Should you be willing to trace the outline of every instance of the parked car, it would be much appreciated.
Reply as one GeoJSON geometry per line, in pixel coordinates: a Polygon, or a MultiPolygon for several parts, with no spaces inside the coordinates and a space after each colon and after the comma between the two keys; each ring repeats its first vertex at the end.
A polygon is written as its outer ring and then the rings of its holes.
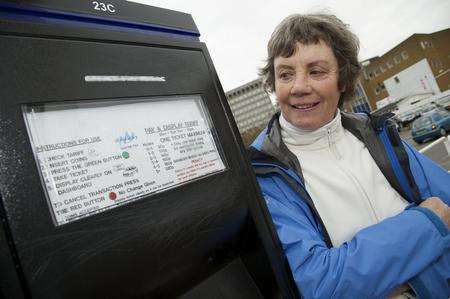
{"type": "Polygon", "coordinates": [[[425,113],[413,122],[412,127],[411,133],[414,141],[420,143],[428,139],[435,138],[441,136],[445,136],[448,131],[450,131],[450,113],[443,109],[435,109],[425,113]]]}
{"type": "Polygon", "coordinates": [[[447,92],[441,93],[445,95],[443,96],[442,96],[435,100],[435,103],[439,106],[445,108],[446,110],[450,110],[450,93],[449,91],[445,91],[447,92]]]}

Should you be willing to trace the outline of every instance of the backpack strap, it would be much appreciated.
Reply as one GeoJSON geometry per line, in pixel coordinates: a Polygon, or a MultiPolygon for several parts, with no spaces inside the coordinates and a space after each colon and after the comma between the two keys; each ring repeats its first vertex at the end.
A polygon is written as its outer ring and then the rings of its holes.
{"type": "Polygon", "coordinates": [[[392,119],[395,114],[393,113],[387,113],[381,115],[371,116],[371,122],[373,127],[378,134],[382,141],[392,165],[395,174],[409,202],[413,202],[417,204],[421,203],[420,193],[410,168],[409,158],[401,138],[398,132],[397,127],[392,119]]]}

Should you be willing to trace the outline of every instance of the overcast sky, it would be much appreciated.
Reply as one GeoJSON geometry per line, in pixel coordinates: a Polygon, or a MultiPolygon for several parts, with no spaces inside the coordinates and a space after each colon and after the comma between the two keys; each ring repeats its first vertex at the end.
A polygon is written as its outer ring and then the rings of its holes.
{"type": "Polygon", "coordinates": [[[359,37],[361,42],[360,59],[362,60],[383,54],[414,33],[430,33],[450,27],[450,0],[381,0],[371,1],[353,0],[349,1],[341,0],[303,0],[299,1],[271,0],[209,0],[205,1],[183,0],[134,0],[132,1],[184,12],[191,14],[201,34],[200,40],[206,44],[225,92],[257,78],[257,69],[262,66],[266,55],[266,48],[267,42],[275,26],[286,16],[293,13],[302,13],[326,10],[335,14],[346,23],[350,25],[351,30],[359,37]]]}

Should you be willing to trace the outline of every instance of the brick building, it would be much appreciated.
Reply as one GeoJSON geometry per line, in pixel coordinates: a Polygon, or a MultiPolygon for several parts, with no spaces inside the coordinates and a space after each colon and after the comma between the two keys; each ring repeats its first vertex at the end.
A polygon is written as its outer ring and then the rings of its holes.
{"type": "MultiPolygon", "coordinates": [[[[403,78],[409,79],[411,83],[414,78],[410,78],[413,71],[417,74],[418,72],[422,72],[422,78],[418,77],[416,81],[420,80],[423,93],[435,93],[444,91],[450,89],[450,28],[443,30],[429,34],[414,34],[383,55],[371,58],[362,62],[363,68],[359,83],[363,90],[358,92],[355,100],[347,104],[346,109],[356,111],[367,99],[372,110],[377,108],[376,102],[391,96],[399,96],[398,94],[389,94],[389,86],[392,93],[396,83],[400,83],[399,74],[404,73],[403,78]]],[[[414,94],[414,89],[411,85],[411,94],[414,94]]],[[[403,89],[408,88],[408,84],[405,83],[403,89]]]]}

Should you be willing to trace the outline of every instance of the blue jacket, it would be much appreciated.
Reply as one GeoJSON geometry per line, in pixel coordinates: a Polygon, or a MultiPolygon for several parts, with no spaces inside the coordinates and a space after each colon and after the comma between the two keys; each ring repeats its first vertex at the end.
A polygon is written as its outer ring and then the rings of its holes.
{"type": "Polygon", "coordinates": [[[387,117],[370,117],[363,115],[342,113],[343,126],[365,144],[377,164],[393,188],[411,203],[403,212],[358,232],[353,239],[338,247],[332,247],[329,236],[311,199],[305,188],[300,165],[297,159],[282,142],[277,114],[272,119],[267,128],[259,135],[250,148],[252,163],[263,195],[300,294],[306,298],[382,298],[387,296],[399,285],[408,282],[419,298],[450,298],[450,239],[449,230],[439,217],[429,210],[416,205],[431,196],[439,197],[448,204],[450,203],[450,174],[443,169],[402,141],[393,127],[387,117]]]}

